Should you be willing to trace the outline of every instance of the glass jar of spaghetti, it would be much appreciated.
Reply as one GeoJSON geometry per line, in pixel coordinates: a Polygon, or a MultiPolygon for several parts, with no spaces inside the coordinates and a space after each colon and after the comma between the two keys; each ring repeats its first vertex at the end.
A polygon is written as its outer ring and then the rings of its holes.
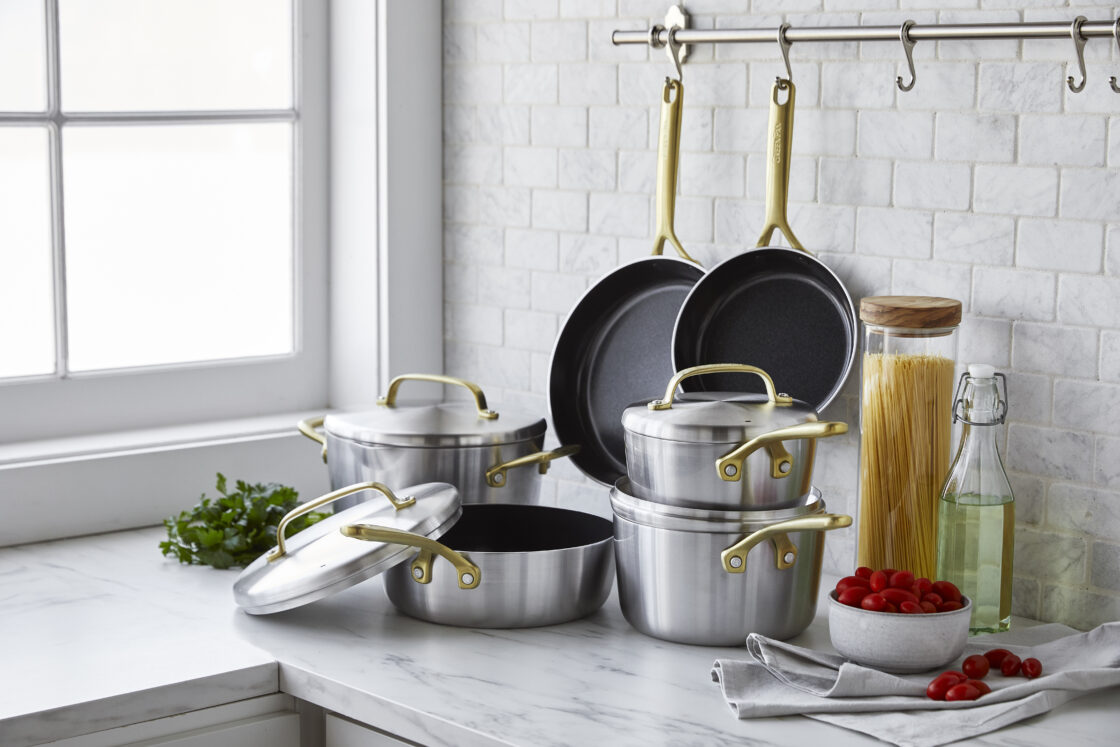
{"type": "Polygon", "coordinates": [[[946,298],[911,296],[880,296],[862,298],[859,311],[863,329],[863,352],[861,364],[860,471],[859,489],[858,564],[878,569],[889,568],[912,571],[916,577],[935,577],[938,529],[938,496],[949,469],[954,372],[957,349],[957,331],[961,318],[961,302],[946,298]]]}

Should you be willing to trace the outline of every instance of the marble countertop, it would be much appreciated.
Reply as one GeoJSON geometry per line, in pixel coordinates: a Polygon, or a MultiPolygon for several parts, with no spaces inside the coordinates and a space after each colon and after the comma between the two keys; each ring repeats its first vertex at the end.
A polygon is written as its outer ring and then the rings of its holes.
{"type": "MultiPolygon", "coordinates": [[[[281,691],[422,744],[485,745],[704,745],[729,742],[779,745],[824,742],[833,745],[880,743],[868,737],[802,717],[736,720],[709,675],[714,659],[743,656],[744,650],[677,645],[642,636],[626,624],[613,593],[602,610],[578,622],[548,628],[502,631],[444,627],[413,620],[395,611],[376,578],[335,596],[289,612],[260,617],[246,615],[234,605],[230,589],[237,573],[181,565],[161,557],[157,548],[163,529],[146,529],[0,550],[0,633],[5,655],[0,674],[0,743],[12,747],[52,740],[281,691]]],[[[1112,744],[1120,725],[1116,689],[1081,698],[1046,714],[972,741],[984,745],[1112,744]]],[[[829,649],[825,605],[818,605],[818,619],[793,643],[829,649]]]]}

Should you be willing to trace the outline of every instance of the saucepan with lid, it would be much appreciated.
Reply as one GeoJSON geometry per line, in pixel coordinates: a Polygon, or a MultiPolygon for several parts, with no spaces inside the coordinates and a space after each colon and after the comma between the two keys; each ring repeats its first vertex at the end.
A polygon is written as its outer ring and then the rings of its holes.
{"type": "Polygon", "coordinates": [[[748,634],[757,633],[781,640],[797,635],[809,625],[815,612],[826,531],[850,526],[851,516],[827,513],[820,493],[814,489],[797,505],[779,510],[720,511],[689,508],[646,501],[633,495],[628,478],[621,478],[611,492],[619,598],[624,617],[641,633],[680,643],[720,646],[743,645],[748,634]]]}
{"type": "Polygon", "coordinates": [[[383,572],[389,601],[407,615],[435,623],[477,628],[516,628],[558,624],[582,617],[600,608],[610,592],[614,576],[611,522],[600,517],[560,508],[510,504],[461,505],[456,487],[445,483],[425,483],[395,491],[371,480],[342,488],[301,505],[285,516],[277,527],[277,546],[245,568],[233,586],[235,601],[250,614],[271,614],[315,602],[383,572]],[[317,522],[290,539],[283,537],[291,520],[363,491],[375,491],[374,497],[317,522]],[[450,568],[434,561],[437,556],[447,559],[450,568]]]}
{"type": "MultiPolygon", "coordinates": [[[[322,445],[322,457],[328,465],[332,490],[367,480],[402,486],[427,482],[448,482],[458,489],[462,503],[537,503],[542,477],[552,460],[577,453],[579,446],[563,446],[552,451],[542,450],[546,424],[544,418],[513,411],[496,412],[488,408],[485,395],[476,384],[458,378],[428,374],[407,374],[395,377],[373,411],[332,414],[299,422],[299,432],[322,445]],[[473,401],[398,402],[398,392],[404,383],[412,381],[434,382],[462,387],[471,393],[473,401]]],[[[359,497],[347,497],[336,503],[336,511],[352,507],[359,497]]]]}
{"type": "Polygon", "coordinates": [[[697,366],[678,372],[669,382],[662,399],[629,407],[623,414],[627,471],[634,494],[641,499],[683,506],[729,510],[786,508],[798,504],[810,490],[817,439],[847,433],[846,423],[818,421],[814,408],[777,391],[768,373],[751,365],[726,363],[697,366]],[[734,373],[756,375],[765,385],[766,395],[734,392],[701,392],[677,396],[677,388],[688,378],[715,373],[734,373]]]}

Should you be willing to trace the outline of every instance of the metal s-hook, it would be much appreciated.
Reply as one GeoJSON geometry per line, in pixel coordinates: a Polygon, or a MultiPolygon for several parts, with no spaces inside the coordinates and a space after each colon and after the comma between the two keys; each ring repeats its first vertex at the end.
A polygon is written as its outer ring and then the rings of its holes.
{"type": "MultiPolygon", "coordinates": [[[[789,54],[790,53],[791,43],[787,38],[786,33],[791,25],[787,23],[782,23],[777,30],[777,42],[780,48],[787,74],[786,80],[792,83],[792,73],[789,54]]],[[[782,78],[778,77],[779,88],[786,88],[781,83],[782,78]]]]}
{"type": "Polygon", "coordinates": [[[1085,87],[1087,77],[1084,56],[1084,49],[1086,42],[1086,38],[1082,33],[1082,26],[1087,20],[1085,16],[1077,16],[1071,24],[1070,30],[1070,34],[1074,44],[1077,58],[1077,62],[1080,70],[1081,80],[1080,84],[1075,84],[1073,76],[1068,76],[1066,80],[1069,90],[1074,93],[1080,93],[1085,87]]]}
{"type": "Polygon", "coordinates": [[[910,30],[916,23],[912,20],[906,20],[901,24],[899,34],[900,40],[902,44],[910,74],[910,79],[909,83],[904,83],[902,76],[896,76],[896,83],[899,89],[904,92],[908,92],[912,90],[916,83],[916,74],[915,65],[913,59],[913,49],[916,43],[910,36],[910,30]]]}
{"type": "Polygon", "coordinates": [[[678,82],[683,83],[683,76],[681,58],[681,44],[676,41],[676,33],[680,27],[673,27],[668,30],[667,37],[667,48],[669,56],[674,64],[677,74],[677,78],[678,82]]]}
{"type": "MultiPolygon", "coordinates": [[[[1113,33],[1119,49],[1120,47],[1120,18],[1118,18],[1113,27],[1113,33]]],[[[1120,93],[1120,84],[1119,86],[1117,76],[1112,76],[1109,81],[1112,89],[1115,93],[1120,93]]]]}

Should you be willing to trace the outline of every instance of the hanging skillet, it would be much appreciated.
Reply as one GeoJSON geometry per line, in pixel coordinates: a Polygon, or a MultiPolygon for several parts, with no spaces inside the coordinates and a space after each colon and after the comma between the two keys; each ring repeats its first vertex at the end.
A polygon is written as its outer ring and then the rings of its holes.
{"type": "MultiPolygon", "coordinates": [[[[681,80],[666,79],[662,95],[656,194],[656,233],[652,255],[621,266],[598,280],[576,304],[556,341],[551,358],[548,388],[550,411],[556,436],[564,444],[579,444],[582,448],[571,460],[586,475],[608,486],[626,474],[622,412],[632,403],[656,398],[674,372],[671,356],[672,330],[679,308],[704,270],[687,253],[675,235],[674,217],[683,91],[681,80]],[[681,258],[661,256],[666,241],[672,244],[681,258]]],[[[670,38],[671,51],[678,52],[680,47],[670,38]]]]}
{"type": "MultiPolygon", "coordinates": [[[[771,91],[767,172],[766,224],[756,248],[740,253],[715,266],[695,285],[680,308],[673,334],[672,358],[676,371],[711,363],[745,363],[765,370],[792,396],[820,412],[838,395],[851,369],[856,354],[856,317],[851,297],[835,273],[802,246],[790,229],[786,213],[795,91],[792,81],[779,78],[771,91]],[[769,245],[774,229],[781,229],[792,248],[769,245]],[[788,90],[786,103],[779,103],[779,93],[788,90]]],[[[763,391],[755,378],[716,373],[688,379],[687,391],[763,391]]]]}

